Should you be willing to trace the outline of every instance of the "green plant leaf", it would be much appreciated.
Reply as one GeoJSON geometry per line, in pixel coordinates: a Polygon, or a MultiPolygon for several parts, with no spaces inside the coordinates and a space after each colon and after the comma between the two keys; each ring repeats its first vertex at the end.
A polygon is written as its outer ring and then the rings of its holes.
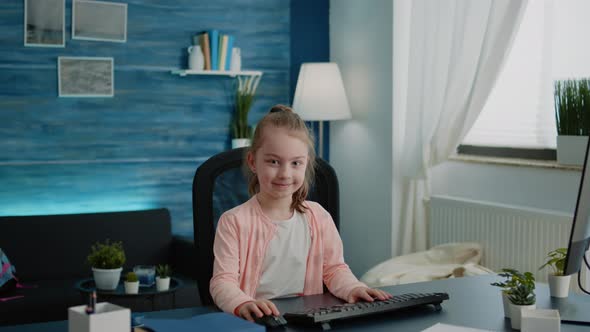
{"type": "Polygon", "coordinates": [[[567,248],[559,248],[549,252],[546,257],[547,258],[546,262],[538,269],[544,268],[548,266],[552,269],[554,275],[563,275],[565,265],[565,261],[567,256],[567,248]]]}
{"type": "Polygon", "coordinates": [[[554,82],[554,104],[557,130],[559,135],[588,135],[590,131],[590,79],[580,79],[576,80],[570,79],[568,80],[559,80],[554,82]]]}
{"type": "Polygon", "coordinates": [[[98,242],[91,246],[91,251],[87,257],[87,261],[90,266],[95,268],[106,269],[114,269],[122,267],[126,260],[125,254],[122,242],[116,242],[110,243],[109,238],[103,243],[98,242]]]}
{"type": "Polygon", "coordinates": [[[156,268],[156,274],[158,277],[163,278],[170,277],[171,275],[172,270],[170,266],[167,264],[163,264],[161,265],[157,265],[156,268]]]}
{"type": "Polygon", "coordinates": [[[242,77],[238,76],[237,81],[237,86],[234,101],[234,113],[232,116],[230,125],[232,138],[251,138],[251,127],[248,123],[248,115],[251,109],[255,99],[255,93],[261,76],[251,76],[245,79],[242,77]]]}

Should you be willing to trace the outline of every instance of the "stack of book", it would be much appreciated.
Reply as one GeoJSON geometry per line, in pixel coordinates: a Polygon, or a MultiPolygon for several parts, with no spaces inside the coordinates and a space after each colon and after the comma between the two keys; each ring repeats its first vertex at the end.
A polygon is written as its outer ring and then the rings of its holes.
{"type": "Polygon", "coordinates": [[[234,41],[234,36],[227,34],[220,33],[219,30],[210,30],[204,31],[194,36],[193,40],[193,44],[200,45],[204,56],[204,70],[211,70],[228,71],[230,70],[230,66],[234,41]]]}

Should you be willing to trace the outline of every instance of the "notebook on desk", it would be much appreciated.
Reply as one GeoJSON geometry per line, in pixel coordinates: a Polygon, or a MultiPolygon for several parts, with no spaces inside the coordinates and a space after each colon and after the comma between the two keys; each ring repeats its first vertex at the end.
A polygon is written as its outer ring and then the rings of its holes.
{"type": "Polygon", "coordinates": [[[199,315],[183,319],[160,319],[144,318],[145,331],[152,330],[158,332],[182,332],[187,331],[194,332],[196,327],[204,331],[226,331],[265,332],[265,327],[245,320],[226,313],[219,312],[199,315]]]}
{"type": "Polygon", "coordinates": [[[438,323],[422,331],[423,332],[491,332],[493,331],[474,328],[446,324],[440,323],[438,323]]]}

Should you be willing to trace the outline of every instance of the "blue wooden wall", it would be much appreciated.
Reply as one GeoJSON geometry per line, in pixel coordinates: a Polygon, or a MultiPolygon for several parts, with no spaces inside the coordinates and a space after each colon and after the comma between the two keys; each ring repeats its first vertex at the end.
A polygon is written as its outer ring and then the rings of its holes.
{"type": "Polygon", "coordinates": [[[214,28],[234,35],[236,46],[241,47],[243,68],[264,71],[250,119],[254,124],[272,104],[289,103],[290,87],[290,0],[128,0],[128,27],[126,43],[116,43],[72,40],[70,34],[72,0],[66,0],[66,48],[23,47],[23,0],[1,0],[0,5],[0,215],[27,215],[111,211],[161,207],[170,209],[173,221],[173,233],[192,236],[191,186],[195,169],[209,157],[230,147],[228,126],[231,110],[232,78],[197,76],[180,77],[170,74],[170,70],[186,66],[186,47],[190,45],[192,35],[198,31],[214,28]],[[57,56],[92,56],[115,57],[115,98],[57,98],[57,56]]]}
{"type": "MultiPolygon", "coordinates": [[[[301,64],[307,62],[330,62],[329,45],[329,1],[325,0],[293,0],[291,6],[290,39],[291,54],[290,83],[290,101],[292,103],[301,64]]],[[[324,142],[323,147],[324,155],[324,159],[329,160],[329,122],[323,122],[324,130],[324,142]]],[[[316,138],[319,134],[319,122],[308,122],[316,138]]],[[[319,141],[316,139],[316,150],[319,150],[319,141]]]]}

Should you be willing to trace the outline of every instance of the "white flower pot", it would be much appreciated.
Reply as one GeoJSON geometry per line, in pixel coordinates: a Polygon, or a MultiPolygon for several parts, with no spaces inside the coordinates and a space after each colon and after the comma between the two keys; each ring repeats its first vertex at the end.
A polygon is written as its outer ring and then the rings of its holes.
{"type": "Polygon", "coordinates": [[[189,60],[189,69],[194,70],[203,70],[204,66],[204,57],[200,45],[194,45],[189,47],[188,46],[189,60]]]}
{"type": "Polygon", "coordinates": [[[501,292],[502,299],[504,312],[504,317],[506,317],[510,319],[510,301],[506,292],[501,292]]]}
{"type": "Polygon", "coordinates": [[[156,277],[156,287],[157,291],[165,291],[169,289],[170,281],[170,277],[164,278],[156,277]]]}
{"type": "Polygon", "coordinates": [[[512,329],[520,330],[521,326],[522,314],[522,310],[527,310],[534,309],[536,308],[536,304],[528,305],[516,305],[512,303],[510,303],[510,311],[511,323],[512,329]]]}
{"type": "Polygon", "coordinates": [[[251,140],[247,138],[239,138],[237,139],[232,139],[231,144],[232,149],[233,149],[250,146],[251,142],[251,140]]]}
{"type": "Polygon", "coordinates": [[[559,164],[570,165],[583,165],[584,160],[585,156],[586,147],[588,140],[588,136],[580,136],[558,135],[557,138],[557,161],[559,164]]]}
{"type": "Polygon", "coordinates": [[[95,283],[97,289],[106,290],[112,290],[116,289],[116,288],[119,283],[122,268],[114,269],[99,269],[93,267],[92,270],[95,283]]]}
{"type": "Polygon", "coordinates": [[[131,282],[129,282],[125,281],[124,283],[125,293],[128,294],[138,294],[139,288],[139,281],[131,282]]]}
{"type": "Polygon", "coordinates": [[[548,277],[550,293],[550,297],[563,298],[568,298],[571,275],[563,276],[558,276],[551,274],[548,277]]]}

